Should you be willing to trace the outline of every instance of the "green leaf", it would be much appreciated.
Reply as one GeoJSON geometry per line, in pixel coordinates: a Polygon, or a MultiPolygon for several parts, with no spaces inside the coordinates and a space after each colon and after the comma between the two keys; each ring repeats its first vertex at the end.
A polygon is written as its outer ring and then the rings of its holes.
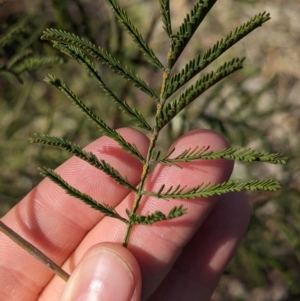
{"type": "Polygon", "coordinates": [[[150,225],[154,223],[179,217],[183,215],[187,212],[186,208],[185,207],[184,209],[182,205],[178,207],[175,207],[170,211],[168,215],[163,214],[161,211],[156,211],[152,214],[146,216],[144,215],[131,215],[128,213],[131,225],[137,224],[142,225],[150,225]]]}
{"type": "Polygon", "coordinates": [[[222,158],[232,160],[248,162],[252,162],[257,161],[270,163],[277,164],[286,164],[287,158],[281,154],[257,151],[258,150],[235,148],[226,148],[218,150],[209,150],[209,146],[204,146],[200,148],[197,146],[194,148],[190,148],[185,150],[178,155],[171,159],[170,156],[175,150],[175,148],[164,156],[155,160],[158,163],[164,163],[162,164],[172,165],[179,162],[189,162],[197,160],[213,160],[222,158]]]}
{"type": "Polygon", "coordinates": [[[243,67],[243,62],[245,58],[240,59],[235,57],[232,61],[225,63],[221,66],[215,71],[205,75],[198,80],[195,84],[188,88],[180,95],[178,99],[173,100],[165,105],[157,117],[158,128],[161,129],[174,117],[182,110],[193,101],[211,87],[224,78],[243,67]]]}
{"type": "Polygon", "coordinates": [[[124,67],[117,59],[113,57],[106,51],[88,41],[68,32],[55,29],[46,29],[43,33],[41,39],[48,40],[61,43],[74,45],[83,51],[97,60],[110,67],[112,71],[120,75],[127,80],[128,80],[141,90],[156,100],[158,99],[155,93],[148,84],[147,84],[140,78],[131,70],[126,66],[124,67]]]}
{"type": "Polygon", "coordinates": [[[187,212],[187,210],[185,207],[184,209],[182,205],[178,206],[180,207],[174,207],[169,213],[167,217],[169,219],[171,219],[181,216],[187,212]]]}
{"type": "Polygon", "coordinates": [[[106,0],[106,2],[110,5],[119,21],[130,35],[135,43],[136,43],[146,57],[148,58],[149,62],[150,62],[159,68],[163,70],[165,69],[161,62],[159,60],[156,56],[151,48],[147,44],[138,30],[132,23],[128,17],[125,11],[117,4],[115,0],[106,0]]]}
{"type": "Polygon", "coordinates": [[[128,142],[117,132],[113,129],[109,127],[106,123],[99,118],[84,104],[64,82],[57,78],[51,75],[47,75],[49,76],[45,78],[45,81],[51,84],[66,94],[85,114],[93,121],[98,125],[103,134],[111,138],[117,142],[121,147],[123,149],[138,159],[142,162],[145,162],[143,157],[138,150],[135,145],[133,145],[128,142]]]}
{"type": "Polygon", "coordinates": [[[172,35],[171,21],[170,12],[169,0],[159,0],[160,4],[162,21],[164,25],[163,27],[168,36],[171,37],[172,35]]]}
{"type": "Polygon", "coordinates": [[[175,92],[192,78],[207,67],[210,64],[235,44],[254,30],[270,19],[270,15],[264,12],[255,16],[250,20],[246,23],[239,27],[235,29],[234,33],[230,32],[224,40],[222,39],[216,43],[213,47],[209,49],[202,55],[199,54],[196,58],[187,63],[183,69],[178,73],[172,76],[169,81],[170,84],[167,84],[168,96],[175,92]]]}
{"type": "Polygon", "coordinates": [[[229,181],[230,182],[224,182],[220,184],[213,184],[211,183],[198,185],[192,188],[186,189],[186,186],[177,185],[177,187],[171,186],[165,190],[165,185],[162,185],[160,189],[156,192],[144,191],[144,195],[152,196],[163,199],[191,199],[199,197],[208,197],[216,195],[219,195],[231,192],[237,192],[249,190],[254,191],[258,190],[267,191],[274,191],[280,188],[280,185],[278,181],[270,180],[254,180],[245,183],[229,181]]]}
{"type": "Polygon", "coordinates": [[[174,65],[184,49],[195,32],[207,14],[216,2],[218,0],[199,0],[194,6],[189,14],[185,18],[176,35],[174,35],[173,40],[171,46],[171,53],[169,61],[169,66],[170,70],[174,65]]]}
{"type": "Polygon", "coordinates": [[[36,138],[29,140],[33,143],[40,143],[45,145],[49,145],[59,147],[80,158],[88,163],[93,166],[102,171],[109,176],[118,183],[123,186],[131,190],[136,192],[137,190],[128,180],[127,178],[122,177],[120,173],[108,163],[106,161],[98,159],[92,152],[88,152],[84,150],[78,145],[72,143],[62,138],[57,137],[48,135],[41,135],[35,134],[36,138]]]}
{"type": "Polygon", "coordinates": [[[60,44],[58,43],[54,46],[59,49],[78,61],[98,82],[101,88],[104,92],[107,95],[114,101],[123,112],[129,116],[131,120],[135,122],[137,126],[144,129],[148,131],[152,130],[151,126],[149,125],[143,115],[134,108],[130,107],[125,101],[121,101],[106,85],[103,81],[101,75],[97,70],[94,65],[84,54],[79,48],[70,45],[60,44]]]}
{"type": "Polygon", "coordinates": [[[58,174],[53,170],[45,167],[40,169],[42,175],[49,178],[51,180],[57,184],[65,190],[67,194],[68,194],[78,199],[79,199],[88,205],[92,208],[102,213],[107,216],[118,219],[126,223],[128,223],[128,221],[122,217],[116,212],[114,208],[106,204],[101,204],[88,195],[84,193],[81,192],[67,183],[66,181],[62,179],[60,175],[58,174]]]}

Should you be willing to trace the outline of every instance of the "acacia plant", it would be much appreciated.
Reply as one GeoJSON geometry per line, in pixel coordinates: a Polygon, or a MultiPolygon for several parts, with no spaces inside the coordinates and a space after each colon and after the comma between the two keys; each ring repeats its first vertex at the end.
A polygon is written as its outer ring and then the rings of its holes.
{"type": "MultiPolygon", "coordinates": [[[[150,142],[146,157],[143,157],[135,145],[128,142],[114,129],[109,126],[88,107],[84,103],[62,80],[52,75],[48,75],[45,80],[66,94],[71,101],[83,111],[99,128],[103,134],[116,141],[121,148],[141,162],[143,166],[138,186],[134,185],[124,176],[106,161],[98,159],[92,152],[86,151],[80,146],[59,137],[38,134],[30,141],[59,147],[78,157],[106,174],[119,184],[136,194],[132,208],[121,214],[112,207],[104,203],[100,203],[88,195],[71,186],[56,171],[45,167],[41,169],[42,174],[61,186],[66,192],[107,216],[118,219],[127,226],[123,242],[125,248],[130,242],[130,235],[133,227],[150,225],[161,221],[174,219],[183,215],[187,212],[183,201],[181,206],[174,206],[167,215],[158,210],[147,215],[137,213],[145,195],[165,200],[180,199],[191,199],[199,197],[206,197],[244,190],[260,190],[273,191],[280,188],[279,181],[268,179],[259,180],[255,179],[249,182],[229,181],[220,184],[212,183],[205,184],[201,183],[191,189],[181,185],[171,186],[162,185],[157,191],[147,191],[145,184],[150,171],[158,164],[181,168],[179,162],[193,162],[197,160],[214,160],[222,158],[247,162],[258,161],[276,164],[282,164],[286,163],[286,158],[280,154],[249,149],[233,148],[211,150],[209,145],[187,149],[174,156],[175,147],[164,154],[157,148],[157,140],[165,126],[179,113],[196,100],[207,90],[228,76],[242,68],[245,58],[235,58],[222,64],[215,70],[207,73],[203,73],[206,68],[236,43],[270,19],[269,13],[264,12],[258,14],[222,39],[216,42],[213,46],[189,61],[182,70],[177,73],[174,66],[196,31],[217,0],[200,0],[194,5],[177,30],[172,29],[169,0],[159,0],[163,27],[170,46],[166,54],[166,63],[161,62],[126,13],[115,0],[106,0],[120,23],[129,34],[148,62],[161,71],[161,76],[157,80],[161,81],[160,90],[156,91],[131,69],[101,47],[95,45],[91,42],[72,33],[56,29],[47,29],[43,32],[42,39],[51,41],[53,46],[77,61],[98,83],[101,90],[118,106],[120,110],[130,118],[136,126],[149,133],[150,142]],[[156,109],[152,120],[148,120],[140,111],[119,98],[106,84],[93,61],[98,61],[109,67],[111,71],[124,78],[149,97],[156,109]],[[190,84],[191,79],[200,74],[199,79],[190,84]]],[[[47,265],[52,267],[47,260],[47,265]]]]}

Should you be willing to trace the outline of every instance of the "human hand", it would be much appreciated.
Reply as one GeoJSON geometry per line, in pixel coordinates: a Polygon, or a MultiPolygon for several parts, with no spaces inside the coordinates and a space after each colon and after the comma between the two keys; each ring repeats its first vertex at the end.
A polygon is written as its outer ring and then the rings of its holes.
{"type": "MultiPolygon", "coordinates": [[[[25,197],[22,201],[3,217],[2,221],[64,268],[71,276],[67,284],[28,254],[0,232],[0,292],[1,300],[10,301],[56,300],[63,301],[103,300],[124,301],[153,300],[158,301],[209,300],[226,266],[236,249],[246,230],[249,219],[249,207],[245,196],[240,193],[190,200],[172,200],[168,201],[152,198],[144,199],[141,208],[144,214],[158,210],[166,212],[182,203],[188,212],[178,219],[160,222],[149,226],[137,226],[133,229],[127,250],[121,245],[125,231],[125,224],[115,219],[106,217],[65,193],[62,189],[46,178],[25,197]]],[[[78,158],[71,158],[55,170],[69,183],[99,201],[114,206],[121,215],[132,205],[133,195],[106,175],[78,158]]],[[[234,163],[228,160],[208,160],[189,163],[180,163],[183,169],[158,165],[148,178],[147,188],[155,190],[163,184],[175,186],[179,184],[191,187],[203,182],[219,183],[228,180],[234,163]]],[[[124,151],[112,140],[106,137],[102,137],[89,145],[86,149],[95,153],[98,157],[107,161],[132,183],[139,183],[142,166],[139,162],[124,151]]],[[[210,145],[212,149],[229,147],[225,140],[217,134],[207,130],[197,130],[186,134],[175,142],[176,153],[190,147],[210,145]]],[[[144,135],[133,129],[124,128],[119,131],[124,138],[137,146],[140,152],[145,155],[148,147],[148,140],[144,135]]]]}

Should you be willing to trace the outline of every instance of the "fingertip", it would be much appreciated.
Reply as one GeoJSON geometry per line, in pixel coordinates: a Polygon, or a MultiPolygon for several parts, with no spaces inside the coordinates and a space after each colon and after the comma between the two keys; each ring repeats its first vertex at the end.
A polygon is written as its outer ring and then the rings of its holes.
{"type": "Polygon", "coordinates": [[[59,301],[103,300],[126,301],[139,301],[141,294],[141,274],[139,266],[136,260],[130,251],[118,244],[112,243],[100,243],[90,248],[85,254],[71,276],[59,301]]]}

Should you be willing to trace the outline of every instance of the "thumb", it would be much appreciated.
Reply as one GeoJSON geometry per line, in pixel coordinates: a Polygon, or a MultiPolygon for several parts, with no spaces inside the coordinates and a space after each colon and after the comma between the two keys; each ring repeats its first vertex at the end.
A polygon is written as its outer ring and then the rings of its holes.
{"type": "Polygon", "coordinates": [[[81,260],[68,281],[59,301],[86,301],[90,300],[95,301],[101,300],[112,301],[140,301],[141,289],[141,275],[138,263],[130,251],[120,245],[112,243],[101,243],[90,248],[81,260]]]}

